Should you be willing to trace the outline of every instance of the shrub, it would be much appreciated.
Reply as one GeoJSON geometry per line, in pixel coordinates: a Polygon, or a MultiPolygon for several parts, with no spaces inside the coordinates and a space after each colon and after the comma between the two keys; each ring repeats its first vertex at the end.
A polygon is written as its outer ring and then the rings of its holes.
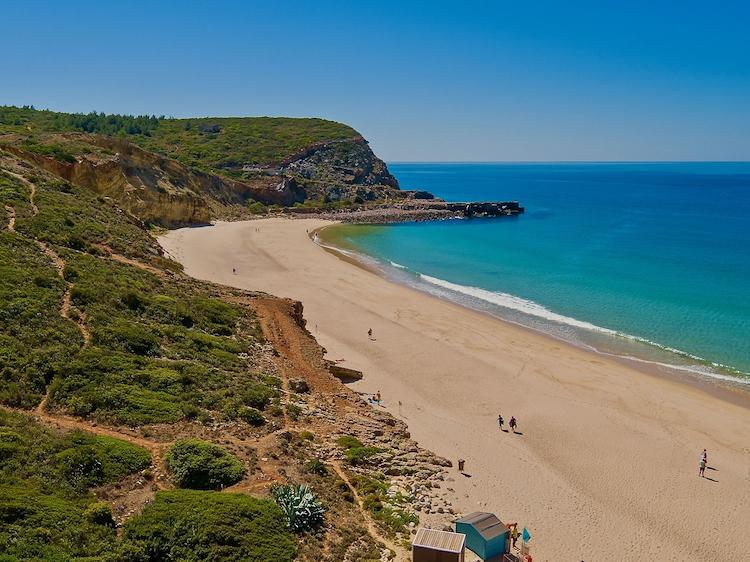
{"type": "Polygon", "coordinates": [[[245,470],[241,462],[233,455],[220,446],[197,439],[183,439],[174,443],[166,456],[167,465],[178,487],[208,490],[215,490],[236,483],[244,476],[245,470]]]}
{"type": "Polygon", "coordinates": [[[300,407],[295,404],[286,404],[286,410],[287,414],[291,419],[297,421],[302,411],[301,407],[300,407]]]}
{"type": "Polygon", "coordinates": [[[121,299],[124,305],[131,310],[138,312],[142,311],[145,307],[147,302],[143,295],[135,291],[128,291],[123,295],[121,299]]]}
{"type": "Polygon", "coordinates": [[[237,413],[240,418],[247,423],[254,426],[260,426],[264,424],[266,420],[262,414],[257,410],[253,408],[247,407],[243,407],[237,413]]]}
{"type": "Polygon", "coordinates": [[[419,519],[413,514],[406,511],[398,506],[400,500],[398,496],[394,497],[388,495],[388,486],[384,480],[361,474],[354,477],[354,484],[362,499],[363,507],[369,511],[373,517],[377,521],[391,534],[407,532],[406,526],[410,523],[418,523],[419,519]]]}
{"type": "Polygon", "coordinates": [[[266,214],[268,210],[267,206],[260,202],[252,199],[248,199],[247,204],[248,211],[252,214],[260,214],[258,215],[266,214]]]}
{"type": "Polygon", "coordinates": [[[305,485],[285,485],[273,487],[272,495],[286,517],[289,528],[295,532],[302,532],[314,528],[323,521],[325,510],[314,493],[305,485]]]}
{"type": "Polygon", "coordinates": [[[67,447],[55,455],[55,464],[63,478],[79,489],[91,486],[95,486],[119,480],[128,475],[148,467],[151,462],[150,455],[145,449],[118,439],[102,436],[94,436],[78,431],[73,431],[66,437],[67,447]]]}
{"type": "Polygon", "coordinates": [[[96,436],[91,439],[93,449],[101,463],[105,482],[111,482],[119,480],[128,475],[144,469],[151,465],[151,458],[148,451],[141,447],[118,439],[105,436],[96,436]]]}
{"type": "Polygon", "coordinates": [[[363,447],[363,444],[356,437],[349,435],[345,435],[340,437],[336,441],[338,445],[346,449],[350,449],[356,447],[363,447]]]}
{"type": "Polygon", "coordinates": [[[75,250],[82,251],[86,247],[86,243],[84,239],[80,235],[76,234],[72,234],[67,238],[66,245],[70,248],[75,250]]]}
{"type": "Polygon", "coordinates": [[[262,384],[251,384],[242,392],[242,401],[247,405],[262,411],[278,393],[274,389],[262,384]]]}
{"type": "Polygon", "coordinates": [[[345,454],[347,461],[354,466],[363,464],[371,457],[379,453],[383,452],[383,449],[376,447],[354,447],[347,450],[345,454]]]}
{"type": "Polygon", "coordinates": [[[83,446],[66,449],[56,455],[55,462],[64,478],[75,486],[81,488],[98,485],[104,482],[104,472],[101,461],[97,458],[95,450],[90,446],[83,446]]]}
{"type": "Polygon", "coordinates": [[[115,526],[110,506],[105,502],[94,502],[87,507],[84,513],[86,520],[94,524],[112,527],[115,526]]]}
{"type": "Polygon", "coordinates": [[[144,356],[153,355],[158,351],[158,340],[155,335],[150,332],[147,327],[134,323],[123,320],[117,320],[104,328],[94,332],[94,342],[99,345],[103,345],[138,355],[144,356]]]}
{"type": "Polygon", "coordinates": [[[305,470],[310,473],[315,474],[322,476],[326,476],[328,473],[327,465],[318,459],[314,459],[309,461],[305,465],[305,470]]]}
{"type": "Polygon", "coordinates": [[[124,527],[124,545],[141,545],[148,554],[146,561],[155,562],[166,560],[245,562],[259,562],[263,561],[290,562],[296,555],[296,543],[286,527],[283,513],[273,501],[254,498],[247,495],[187,490],[158,491],[155,498],[141,513],[128,520],[124,527]]]}

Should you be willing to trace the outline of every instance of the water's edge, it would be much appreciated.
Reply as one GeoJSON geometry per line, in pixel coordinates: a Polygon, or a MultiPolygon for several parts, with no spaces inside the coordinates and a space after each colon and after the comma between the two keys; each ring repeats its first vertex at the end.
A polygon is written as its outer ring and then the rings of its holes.
{"type": "Polygon", "coordinates": [[[342,247],[331,233],[340,224],[336,223],[312,231],[309,236],[313,242],[342,260],[376,274],[388,281],[399,284],[462,307],[485,314],[495,319],[595,354],[607,357],[650,375],[662,376],[698,387],[731,402],[750,408],[750,375],[723,365],[712,363],[694,355],[634,336],[557,314],[534,302],[504,293],[497,293],[477,287],[466,287],[413,271],[400,264],[372,256],[350,247],[342,247]],[[664,359],[638,357],[635,347],[654,347],[654,352],[662,355],[664,359]],[[579,335],[584,331],[590,332],[594,341],[587,341],[579,335]],[[608,338],[611,349],[606,345],[596,345],[597,338],[603,342],[608,338]],[[681,361],[669,361],[670,354],[681,361]],[[623,344],[619,349],[611,343],[623,344]],[[628,346],[635,349],[627,353],[628,346]]]}

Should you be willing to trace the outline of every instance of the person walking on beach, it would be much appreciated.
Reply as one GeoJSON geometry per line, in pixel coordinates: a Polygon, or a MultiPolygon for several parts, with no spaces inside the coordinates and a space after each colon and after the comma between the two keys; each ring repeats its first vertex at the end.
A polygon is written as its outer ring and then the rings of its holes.
{"type": "Polygon", "coordinates": [[[234,268],[232,270],[234,275],[235,273],[236,275],[236,268],[234,268]]]}
{"type": "Polygon", "coordinates": [[[704,449],[701,455],[701,460],[707,464],[707,451],[704,447],[704,449]]]}
{"type": "Polygon", "coordinates": [[[371,339],[372,339],[372,336],[373,332],[371,328],[369,329],[368,330],[368,338],[371,339]]]}
{"type": "Polygon", "coordinates": [[[519,523],[515,522],[517,523],[508,524],[511,530],[511,544],[512,548],[516,549],[516,543],[519,535],[517,527],[519,523]]]}
{"type": "Polygon", "coordinates": [[[699,469],[699,475],[700,477],[704,477],[704,474],[706,466],[706,460],[703,458],[702,457],[700,462],[699,469]]]}
{"type": "Polygon", "coordinates": [[[509,425],[514,434],[516,433],[517,421],[515,417],[513,415],[510,420],[509,425]]]}
{"type": "Polygon", "coordinates": [[[503,429],[504,421],[504,420],[501,414],[498,414],[498,425],[501,430],[503,429]]]}

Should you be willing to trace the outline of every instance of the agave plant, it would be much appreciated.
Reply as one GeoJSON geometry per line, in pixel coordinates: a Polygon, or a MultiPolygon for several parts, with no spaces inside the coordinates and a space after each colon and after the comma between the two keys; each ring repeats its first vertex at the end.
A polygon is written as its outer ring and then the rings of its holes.
{"type": "Polygon", "coordinates": [[[290,529],[294,532],[302,532],[312,528],[322,522],[325,510],[315,494],[305,485],[289,485],[275,486],[272,490],[272,494],[276,502],[285,514],[290,529]]]}

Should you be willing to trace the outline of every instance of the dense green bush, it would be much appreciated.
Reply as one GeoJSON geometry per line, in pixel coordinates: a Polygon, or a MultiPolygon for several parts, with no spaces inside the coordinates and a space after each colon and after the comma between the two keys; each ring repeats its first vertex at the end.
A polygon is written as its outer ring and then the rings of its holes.
{"type": "Polygon", "coordinates": [[[266,420],[265,419],[261,412],[253,408],[247,407],[239,408],[238,415],[242,420],[251,425],[256,426],[260,426],[264,424],[266,420]]]}
{"type": "Polygon", "coordinates": [[[309,530],[322,523],[325,511],[317,497],[307,485],[283,485],[272,488],[272,495],[286,517],[289,528],[295,532],[301,532],[309,530]]]}
{"type": "Polygon", "coordinates": [[[167,560],[190,562],[222,561],[227,562],[287,562],[295,558],[296,544],[286,525],[283,513],[272,501],[253,498],[248,495],[187,490],[159,491],[154,501],[139,514],[127,521],[124,528],[125,544],[140,545],[147,554],[146,560],[150,562],[161,562],[167,560]]]}
{"type": "Polygon", "coordinates": [[[383,452],[383,449],[376,447],[352,447],[345,452],[345,456],[348,462],[354,466],[363,464],[371,457],[379,453],[383,452]]]}
{"type": "Polygon", "coordinates": [[[183,439],[173,444],[166,457],[166,462],[175,482],[179,487],[206,490],[217,490],[235,483],[243,478],[245,471],[241,461],[223,448],[217,445],[197,439],[183,439]]]}
{"type": "Polygon", "coordinates": [[[346,449],[349,449],[357,447],[363,447],[362,442],[355,437],[350,435],[345,435],[338,438],[336,442],[340,446],[346,449]]]}
{"type": "MultiPolygon", "coordinates": [[[[0,551],[11,560],[81,560],[85,557],[102,557],[116,549],[116,538],[109,506],[98,501],[89,490],[90,486],[111,483],[151,464],[146,450],[119,440],[78,432],[63,433],[40,425],[29,416],[0,411],[0,551]]],[[[85,558],[90,561],[104,558],[85,558]]]]}
{"type": "Polygon", "coordinates": [[[247,203],[247,207],[250,213],[255,214],[261,215],[266,214],[268,210],[267,206],[260,202],[252,199],[248,199],[247,203]]]}
{"type": "Polygon", "coordinates": [[[322,476],[325,476],[329,473],[326,464],[318,459],[314,459],[309,461],[305,464],[305,470],[310,473],[315,474],[322,476]]]}
{"type": "Polygon", "coordinates": [[[262,411],[278,394],[275,389],[264,384],[257,383],[247,385],[241,396],[244,404],[262,411]]]}
{"type": "Polygon", "coordinates": [[[345,435],[337,438],[337,444],[345,449],[345,456],[348,462],[353,465],[359,465],[365,463],[367,459],[383,451],[384,450],[376,447],[364,446],[362,442],[355,437],[350,435],[345,435]]]}
{"type": "Polygon", "coordinates": [[[129,322],[122,320],[116,320],[108,325],[94,331],[93,336],[94,343],[98,345],[104,346],[143,356],[156,355],[159,348],[159,342],[156,336],[146,328],[136,323],[129,322]]]}
{"type": "Polygon", "coordinates": [[[114,527],[115,523],[113,519],[110,506],[105,502],[94,502],[87,507],[84,513],[84,517],[90,522],[99,525],[114,527]]]}

